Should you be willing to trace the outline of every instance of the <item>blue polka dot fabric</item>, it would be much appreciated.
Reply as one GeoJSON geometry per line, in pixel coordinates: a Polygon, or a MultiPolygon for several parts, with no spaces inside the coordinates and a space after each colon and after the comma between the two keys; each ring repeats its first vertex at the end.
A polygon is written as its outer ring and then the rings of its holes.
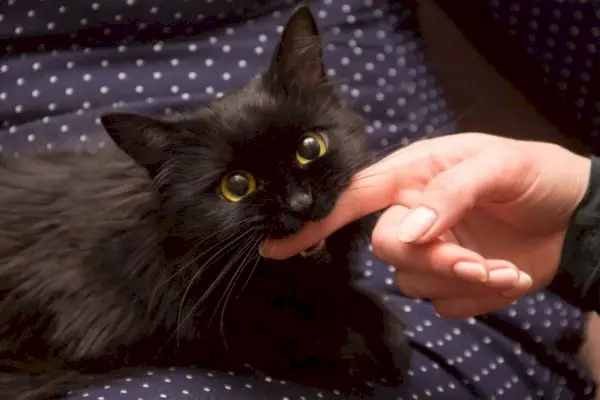
{"type": "MultiPolygon", "coordinates": [[[[113,145],[100,127],[98,117],[109,110],[124,109],[155,115],[168,114],[220,96],[246,82],[265,67],[296,1],[190,0],[104,0],[5,0],[0,7],[0,149],[5,157],[66,149],[92,151],[113,145]]],[[[404,317],[414,353],[408,381],[400,388],[375,388],[375,399],[487,399],[532,398],[575,399],[593,398],[594,383],[574,354],[582,337],[583,314],[547,291],[528,296],[500,312],[480,318],[456,321],[439,318],[427,302],[406,298],[394,287],[394,268],[381,263],[366,247],[359,258],[363,283],[387,293],[387,300],[404,317]]],[[[425,136],[454,132],[454,117],[428,65],[419,34],[412,1],[391,2],[380,0],[315,0],[309,2],[323,36],[327,73],[336,81],[347,102],[363,114],[373,151],[381,155],[425,136]]],[[[142,370],[122,380],[70,394],[70,400],[239,399],[340,399],[338,392],[326,392],[265,376],[243,377],[223,371],[172,368],[167,370],[142,370]]],[[[494,2],[500,20],[502,14],[500,2],[494,2]]],[[[568,71],[581,78],[584,71],[568,71]]]]}
{"type": "MultiPolygon", "coordinates": [[[[521,52],[527,62],[534,64],[539,72],[538,77],[555,92],[558,101],[566,105],[576,123],[586,126],[591,137],[596,139],[600,133],[600,86],[598,85],[600,60],[600,8],[597,2],[589,1],[507,2],[497,0],[491,0],[490,5],[492,17],[498,27],[507,33],[509,43],[521,52]]],[[[596,140],[595,150],[599,148],[596,140]]]]}

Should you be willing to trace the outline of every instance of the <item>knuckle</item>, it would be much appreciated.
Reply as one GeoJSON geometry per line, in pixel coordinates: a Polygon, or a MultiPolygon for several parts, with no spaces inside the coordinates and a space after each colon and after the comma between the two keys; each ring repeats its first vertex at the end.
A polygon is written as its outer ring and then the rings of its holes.
{"type": "Polygon", "coordinates": [[[468,208],[472,206],[475,200],[474,194],[472,190],[469,190],[472,183],[465,181],[464,176],[462,181],[458,182],[452,177],[453,174],[442,174],[433,179],[427,189],[427,196],[432,201],[437,203],[462,205],[468,208]]]}
{"type": "Polygon", "coordinates": [[[518,176],[525,170],[529,169],[533,158],[530,153],[524,151],[521,147],[510,141],[504,143],[488,153],[488,158],[489,162],[495,164],[495,169],[499,177],[518,176]]]}
{"type": "Polygon", "coordinates": [[[448,179],[447,180],[444,176],[440,176],[439,178],[432,180],[431,185],[430,183],[429,191],[443,196],[444,197],[454,197],[455,194],[458,194],[458,190],[456,185],[448,179]]]}

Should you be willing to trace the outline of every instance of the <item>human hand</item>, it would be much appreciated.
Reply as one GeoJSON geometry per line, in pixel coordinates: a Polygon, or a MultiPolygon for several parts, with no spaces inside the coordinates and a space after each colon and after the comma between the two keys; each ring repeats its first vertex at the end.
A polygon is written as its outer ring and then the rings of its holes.
{"type": "Polygon", "coordinates": [[[260,250],[265,258],[285,259],[315,244],[349,222],[379,210],[385,209],[372,234],[373,253],[383,261],[396,267],[398,287],[408,296],[430,298],[439,314],[448,317],[466,317],[496,310],[512,302],[529,291],[543,287],[550,283],[556,272],[565,235],[572,214],[584,195],[589,177],[590,160],[549,143],[520,141],[476,133],[465,133],[420,141],[400,150],[357,174],[328,217],[320,221],[307,224],[301,232],[291,237],[265,242],[260,250]]]}

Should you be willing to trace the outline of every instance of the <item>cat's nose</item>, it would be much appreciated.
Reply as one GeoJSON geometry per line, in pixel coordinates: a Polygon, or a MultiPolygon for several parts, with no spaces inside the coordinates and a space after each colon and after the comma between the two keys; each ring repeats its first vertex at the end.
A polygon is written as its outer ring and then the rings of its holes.
{"type": "Polygon", "coordinates": [[[294,212],[301,213],[306,213],[310,208],[313,202],[312,196],[308,193],[297,193],[292,195],[289,201],[289,205],[294,212]]]}

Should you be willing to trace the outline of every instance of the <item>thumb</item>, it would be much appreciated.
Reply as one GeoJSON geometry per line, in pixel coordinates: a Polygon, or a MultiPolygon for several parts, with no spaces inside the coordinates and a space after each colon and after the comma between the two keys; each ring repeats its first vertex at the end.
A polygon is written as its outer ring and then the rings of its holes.
{"type": "Polygon", "coordinates": [[[469,211],[482,201],[491,202],[507,202],[519,198],[534,182],[537,176],[528,159],[522,153],[511,148],[496,148],[488,151],[484,151],[457,164],[433,177],[424,189],[420,204],[412,208],[400,224],[397,235],[400,240],[407,243],[415,242],[420,243],[428,242],[438,237],[451,228],[469,211]]]}

